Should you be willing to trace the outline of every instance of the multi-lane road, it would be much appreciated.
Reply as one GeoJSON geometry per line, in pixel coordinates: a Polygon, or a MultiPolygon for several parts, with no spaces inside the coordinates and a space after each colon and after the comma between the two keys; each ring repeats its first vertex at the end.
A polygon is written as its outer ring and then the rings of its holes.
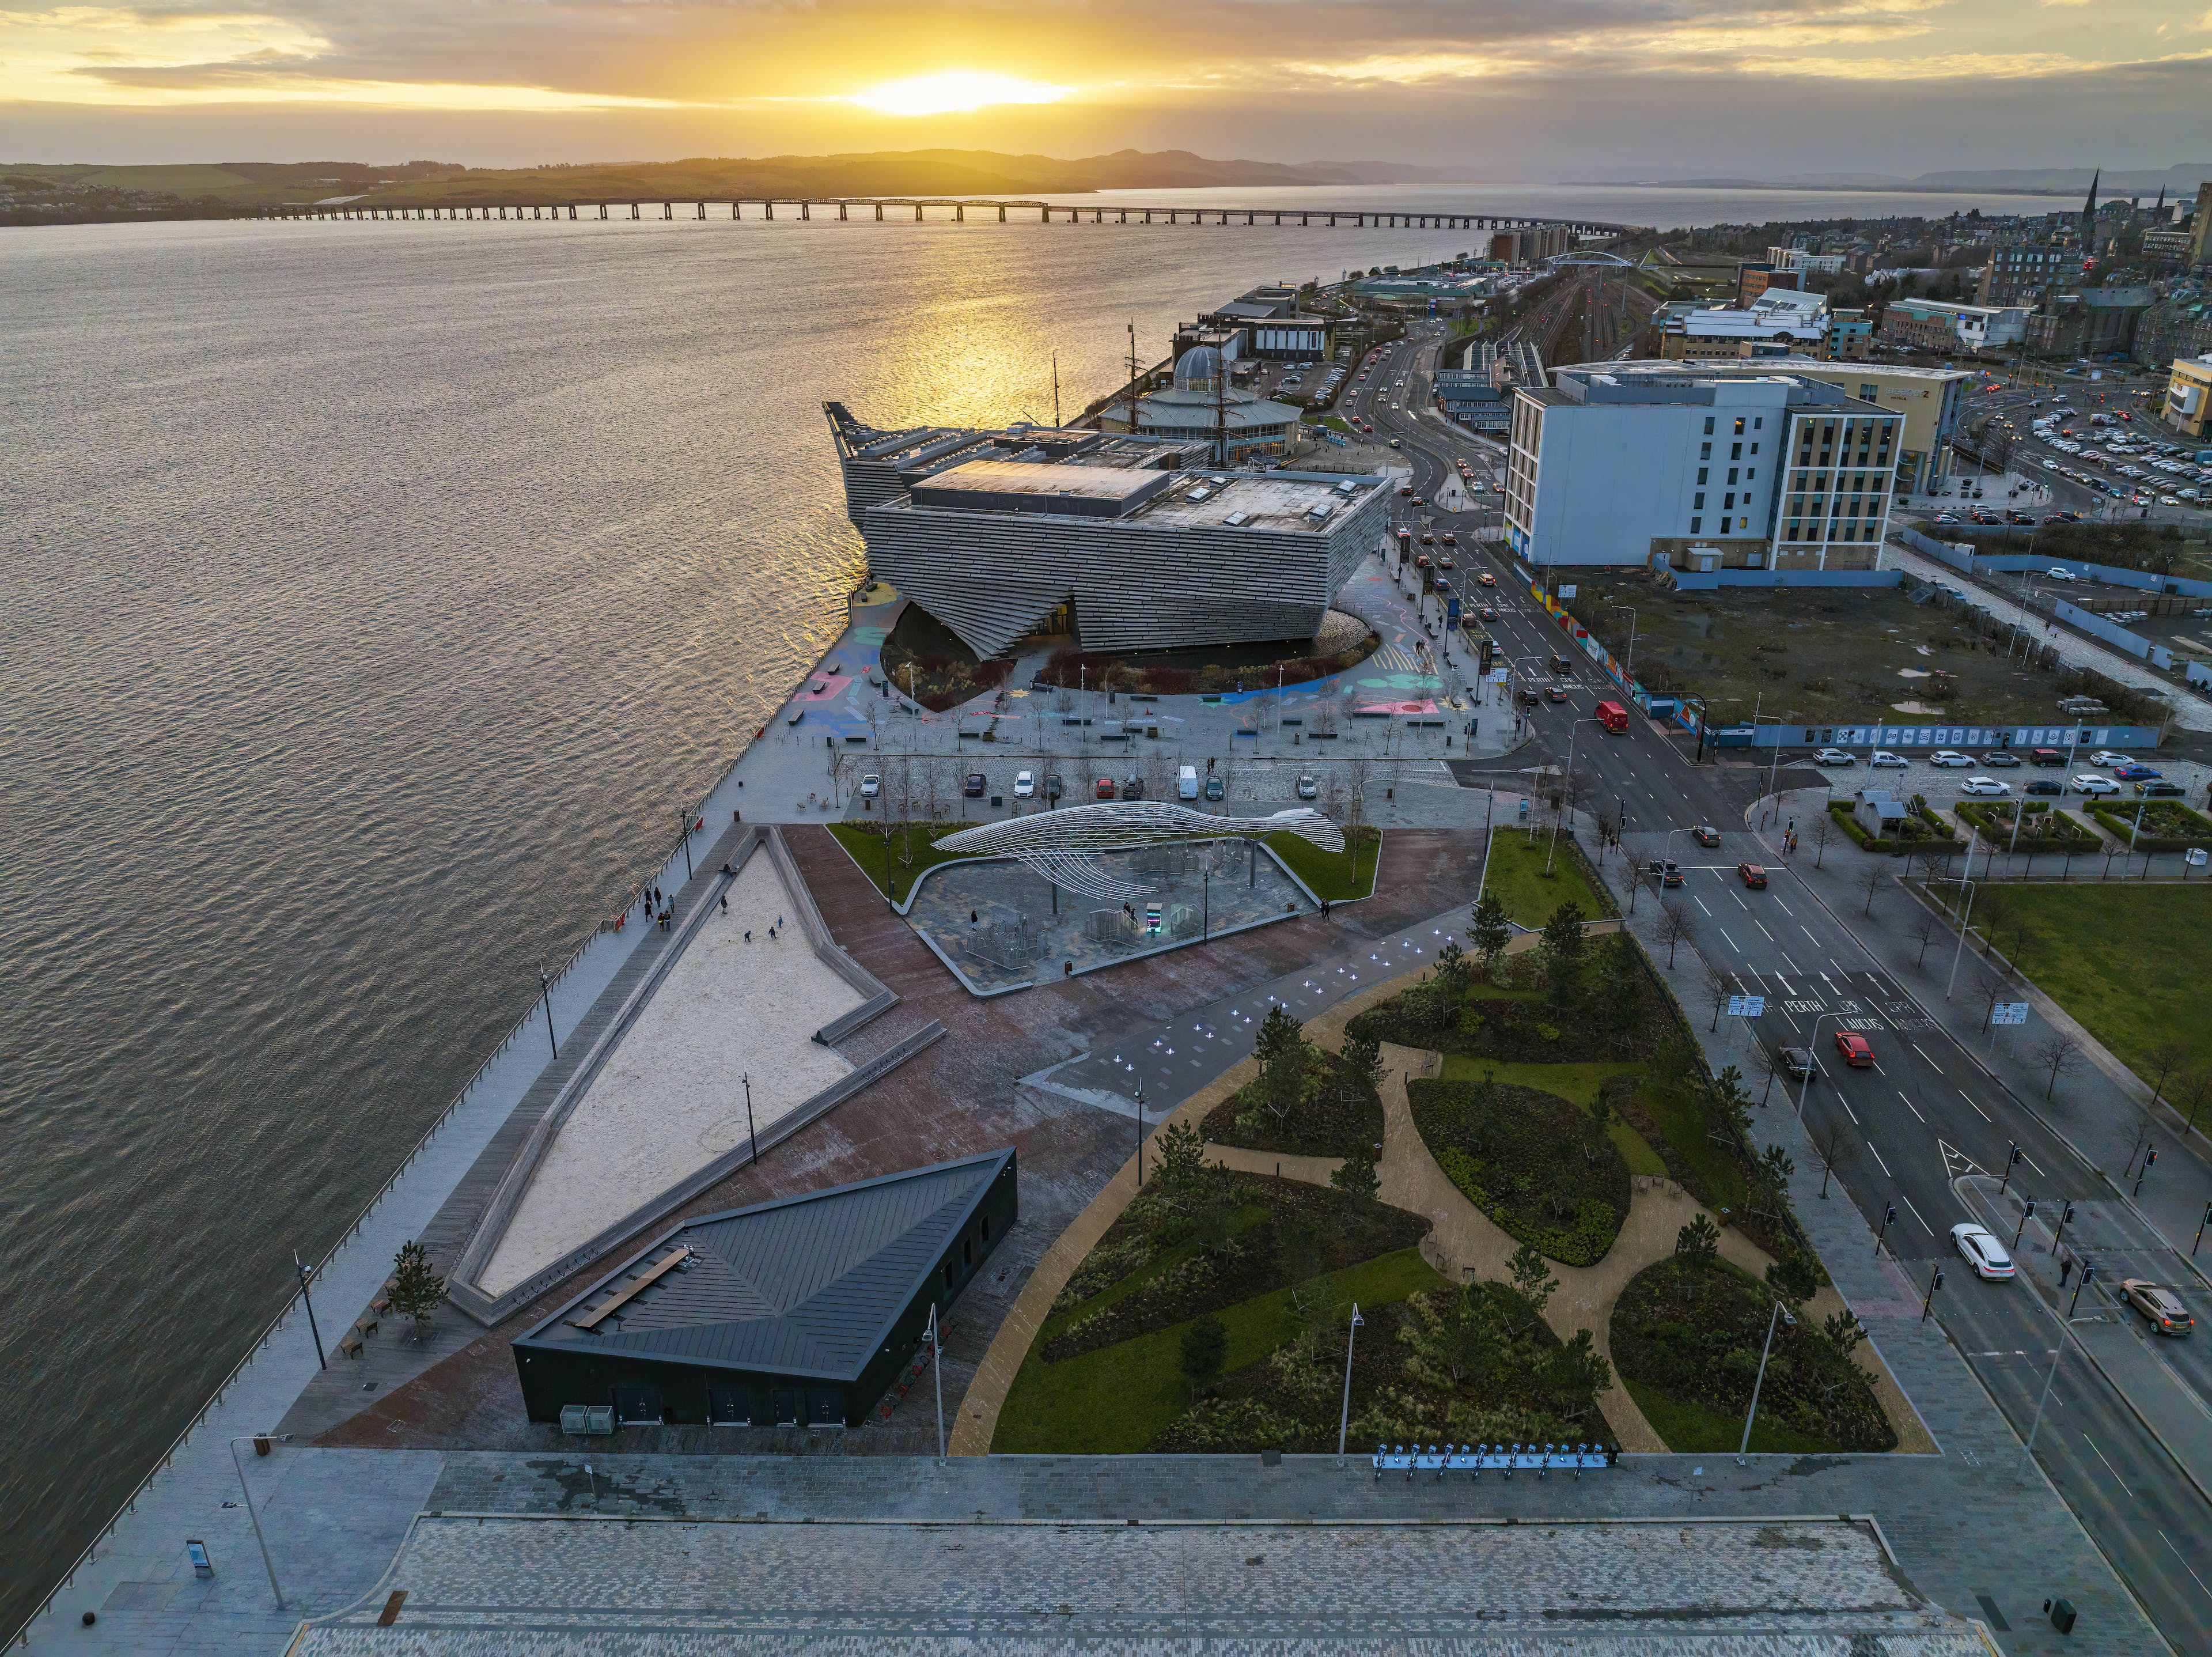
{"type": "MultiPolygon", "coordinates": [[[[1501,759],[1455,764],[1470,785],[1572,760],[1588,805],[1606,815],[1626,814],[1621,850],[1638,867],[1670,856],[1684,867],[1683,886],[1662,892],[1645,879],[1638,902],[1677,905],[1693,924],[1695,949],[1728,990],[1766,996],[1760,1044],[1812,1048],[1822,1069],[1803,1090],[1803,1115],[1812,1144],[1832,1154],[1833,1173],[1897,1260],[1899,1295],[1920,1295],[1939,1266],[1946,1279],[1932,1310],[2010,1417],[2026,1433],[2057,1342],[2057,1324],[2026,1282],[1982,1282],[1953,1249],[1951,1227],[1983,1215],[1961,1195],[1973,1175],[2001,1176],[2017,1146],[2014,1179],[2032,1190],[2046,1215],[2065,1202],[2109,1206],[2110,1190],[2035,1112],[1987,1071],[1862,935],[1909,924],[1908,899],[1893,890],[1874,899],[1870,915],[1830,881],[1801,878],[1747,822],[1747,811],[1769,786],[1765,770],[1695,764],[1686,745],[1641,719],[1614,734],[1594,720],[1594,704],[1618,694],[1586,665],[1562,679],[1569,699],[1532,710],[1530,740],[1501,759]],[[1844,1066],[1832,1040],[1839,1028],[1863,1035],[1874,1051],[1869,1068],[1844,1066]],[[1769,886],[1748,890],[1735,875],[1744,860],[1766,867],[1769,886]],[[1721,831],[1717,847],[1700,847],[1687,831],[1705,824],[1721,831]]],[[[2037,1444],[2038,1459],[2179,1648],[2212,1652],[2212,1571],[2202,1563],[2212,1509],[2122,1398],[2077,1359],[2061,1370],[2037,1444]]],[[[1498,620],[1486,628],[1504,654],[1537,672],[1561,646],[1559,628],[1529,598],[1527,581],[1498,543],[1475,543],[1471,532],[1496,512],[1454,514],[1432,504],[1465,454],[1485,479],[1498,465],[1496,448],[1425,412],[1432,333],[1403,341],[1352,394],[1357,412],[1403,444],[1414,489],[1440,527],[1460,530],[1462,578],[1485,569],[1496,577],[1498,620]]],[[[2175,1352],[2175,1368],[2212,1398],[2212,1366],[2175,1352]]],[[[1795,1110],[1796,1085],[1776,1081],[1766,1112],[1795,1110]]],[[[2024,1269],[2051,1274],[2051,1257],[2027,1255],[2024,1269]]]]}

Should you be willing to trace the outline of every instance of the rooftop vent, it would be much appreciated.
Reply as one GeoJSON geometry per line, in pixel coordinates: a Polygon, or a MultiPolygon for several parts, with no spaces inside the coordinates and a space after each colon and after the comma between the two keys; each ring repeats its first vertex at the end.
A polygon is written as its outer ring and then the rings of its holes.
{"type": "Polygon", "coordinates": [[[1212,491],[1203,487],[1196,487],[1190,490],[1188,496],[1188,500],[1194,503],[1202,502],[1211,497],[1212,491]]]}
{"type": "Polygon", "coordinates": [[[1227,515],[1223,521],[1227,525],[1231,527],[1241,526],[1249,521],[1249,515],[1243,511],[1235,511],[1227,515]]]}

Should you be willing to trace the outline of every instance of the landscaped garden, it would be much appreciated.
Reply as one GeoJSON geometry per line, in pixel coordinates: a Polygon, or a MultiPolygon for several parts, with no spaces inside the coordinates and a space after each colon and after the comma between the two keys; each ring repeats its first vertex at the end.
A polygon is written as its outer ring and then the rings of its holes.
{"type": "Polygon", "coordinates": [[[1856,820],[1850,801],[1831,801],[1828,808],[1831,817],[1848,838],[1864,850],[1891,856],[1917,856],[1929,850],[1952,850],[1964,844],[1949,825],[1929,807],[1923,795],[1915,794],[1908,803],[1905,815],[1889,831],[1877,836],[1856,820]]]}
{"type": "Polygon", "coordinates": [[[901,899],[912,893],[915,880],[929,867],[963,859],[963,854],[939,852],[935,841],[976,825],[965,822],[890,822],[880,823],[836,822],[826,825],[879,891],[893,890],[901,899]]]}
{"type": "Polygon", "coordinates": [[[2014,803],[1994,804],[1978,801],[1960,801],[1953,809],[1960,820],[1979,832],[1986,846],[2025,855],[2085,856],[2101,850],[2102,841],[2081,822],[2043,801],[2017,801],[2017,822],[2014,803]]]}
{"type": "Polygon", "coordinates": [[[2092,802],[2087,808],[2090,815],[2131,852],[2172,852],[2195,847],[2212,848],[2212,820],[2175,800],[2147,800],[2133,806],[2092,802]]]}
{"type": "Polygon", "coordinates": [[[1372,1160],[1383,1139],[1384,1118],[1377,1088],[1382,1071],[1379,1048],[1372,1039],[1347,1039],[1340,1053],[1331,1053],[1307,1040],[1297,1019],[1279,1003],[1270,1008],[1258,1033],[1255,1047],[1261,1074],[1207,1115],[1200,1129],[1206,1142],[1281,1154],[1330,1156],[1361,1155],[1372,1160]]]}
{"type": "Polygon", "coordinates": [[[1610,1343],[1621,1383],[1667,1443],[1678,1453],[1724,1453],[1737,1449],[1756,1386],[1759,1408],[1749,1446],[1753,1450],[1790,1453],[1886,1452],[1899,1441],[1867,1375],[1850,1357],[1863,1333],[1848,1310],[1817,1322],[1802,1310],[1816,1287],[1808,1275],[1777,1266],[1765,1284],[1717,1258],[1718,1231],[1701,1216],[1681,1230],[1674,1254],[1643,1270],[1625,1288],[1612,1313],[1610,1343]],[[1771,1325],[1774,1333],[1762,1384],[1759,1361],[1771,1325]],[[1775,1316],[1778,1301],[1789,1317],[1775,1316]]]}
{"type": "Polygon", "coordinates": [[[1564,1264],[1588,1267],[1604,1257],[1629,1213],[1630,1168],[1609,1132],[1609,1110],[1585,1108],[1554,1093],[1485,1076],[1471,1081],[1415,1077],[1407,1083],[1413,1118],[1425,1143],[1448,1179],[1508,1235],[1564,1264]]]}
{"type": "Polygon", "coordinates": [[[1551,1286],[1538,1259],[1525,1261],[1522,1283],[1455,1287],[1426,1265],[1416,1248],[1429,1222],[1375,1199],[1371,1162],[1354,1161],[1334,1188],[1237,1173],[1202,1162],[1196,1133],[1171,1125],[1158,1137],[1156,1171],[1064,1288],[1003,1404],[993,1450],[1002,1453],[1113,1453],[1334,1450],[1343,1400],[1350,1312],[1357,1302],[1363,1325],[1352,1349],[1350,1441],[1586,1441],[1607,1436],[1594,1401],[1611,1374],[1586,1336],[1562,1344],[1540,1319],[1551,1286]]]}
{"type": "Polygon", "coordinates": [[[1563,833],[1555,853],[1546,832],[1503,828],[1493,831],[1483,892],[1498,897],[1508,919],[1523,927],[1538,928],[1564,902],[1572,902],[1587,918],[1604,918],[1616,911],[1584,874],[1580,850],[1563,833]]]}

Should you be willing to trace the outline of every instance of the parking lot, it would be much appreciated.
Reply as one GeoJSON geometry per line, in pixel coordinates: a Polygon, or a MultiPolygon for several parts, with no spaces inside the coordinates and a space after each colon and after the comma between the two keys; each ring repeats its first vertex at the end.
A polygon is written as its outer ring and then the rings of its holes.
{"type": "MultiPolygon", "coordinates": [[[[1847,799],[1861,789],[1885,789],[1902,800],[1920,794],[1940,812],[1971,797],[1963,786],[1971,779],[1985,777],[2008,785],[2009,794],[1994,798],[2038,798],[2024,792],[2028,782],[2057,783],[2066,789],[2062,798],[2069,810],[2084,803],[2084,798],[2071,784],[2071,778],[2085,774],[2111,777],[2114,767],[2091,763],[2097,750],[2084,747],[2066,767],[2045,768],[2024,764],[2010,769],[1984,765],[1987,749],[1964,750],[1974,763],[1965,766],[1937,765],[1917,751],[1899,755],[1908,761],[1902,768],[1871,766],[1863,750],[1855,751],[1855,763],[1848,766],[1814,765],[1810,750],[1784,752],[1780,767],[1819,770],[1831,783],[1835,798],[1847,799]]],[[[2147,751],[2130,758],[2161,773],[2158,780],[2181,787],[2183,803],[2201,810],[2206,805],[2208,787],[2212,785],[2212,766],[2198,761],[2172,758],[2147,751]]],[[[2122,782],[2112,802],[2133,804],[2139,797],[2132,785],[2122,782]]]]}

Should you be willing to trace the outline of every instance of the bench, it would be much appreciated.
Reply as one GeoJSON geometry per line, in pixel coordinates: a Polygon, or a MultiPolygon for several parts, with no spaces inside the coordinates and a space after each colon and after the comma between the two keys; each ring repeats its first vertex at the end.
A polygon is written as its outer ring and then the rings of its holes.
{"type": "Polygon", "coordinates": [[[363,1342],[358,1332],[349,1332],[338,1343],[337,1349],[340,1355],[349,1358],[359,1358],[363,1349],[363,1342]]]}

